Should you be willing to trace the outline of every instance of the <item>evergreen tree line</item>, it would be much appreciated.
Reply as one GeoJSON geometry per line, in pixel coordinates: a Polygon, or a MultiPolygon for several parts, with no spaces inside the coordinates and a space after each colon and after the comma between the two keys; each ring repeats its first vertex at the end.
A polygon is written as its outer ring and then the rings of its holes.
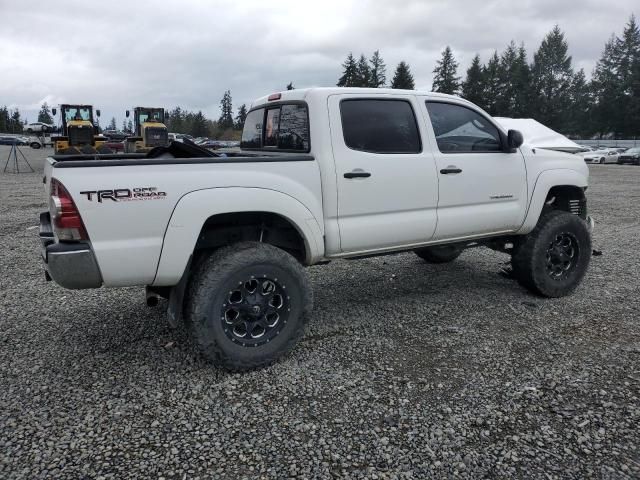
{"type": "MultiPolygon", "coordinates": [[[[459,65],[450,47],[445,48],[433,71],[432,91],[459,95],[478,105],[492,115],[521,118],[533,118],[545,125],[568,136],[585,138],[592,137],[632,138],[640,136],[640,30],[633,14],[624,28],[621,36],[613,36],[608,40],[592,74],[592,78],[588,80],[583,69],[574,69],[564,33],[556,26],[546,35],[530,62],[524,44],[517,45],[512,41],[502,53],[495,51],[485,64],[477,54],[473,59],[463,80],[458,74],[459,65]]],[[[362,54],[357,61],[351,52],[342,65],[343,72],[336,85],[344,87],[386,87],[385,63],[377,50],[368,61],[362,54]]],[[[415,82],[408,63],[402,61],[397,65],[389,88],[415,89],[415,82]]]]}
{"type": "MultiPolygon", "coordinates": [[[[458,73],[459,66],[449,45],[445,48],[433,71],[432,91],[463,96],[493,115],[520,118],[533,118],[553,129],[572,137],[599,137],[632,138],[640,136],[640,30],[633,14],[624,28],[621,36],[613,35],[606,43],[589,81],[582,69],[574,70],[564,33],[556,26],[547,34],[529,62],[524,44],[517,45],[512,41],[502,53],[494,52],[485,64],[477,53],[462,80],[458,73]]],[[[231,92],[227,89],[220,102],[221,115],[217,120],[209,119],[200,111],[195,112],[176,107],[166,113],[166,123],[170,132],[224,139],[238,139],[247,114],[246,104],[241,105],[234,116],[231,92]]],[[[342,65],[343,71],[336,85],[343,87],[355,87],[415,89],[415,81],[407,62],[402,61],[396,66],[391,81],[387,83],[386,65],[378,49],[368,59],[362,53],[357,60],[350,52],[342,65]]],[[[0,132],[22,133],[24,122],[18,109],[10,110],[5,106],[0,108],[0,132]]],[[[38,115],[38,121],[54,123],[49,107],[45,102],[38,115]]],[[[131,126],[123,122],[123,130],[131,130],[131,126]]],[[[293,83],[289,83],[285,88],[294,89],[293,83]]],[[[115,127],[115,118],[108,126],[115,127]]]]}
{"type": "Polygon", "coordinates": [[[0,108],[0,133],[23,133],[23,122],[21,118],[21,114],[17,108],[12,110],[8,109],[5,105],[0,108]]]}
{"type": "MultiPolygon", "coordinates": [[[[28,123],[26,119],[22,119],[19,109],[17,108],[10,110],[5,105],[0,108],[0,133],[24,133],[24,124],[28,123]]],[[[45,101],[42,106],[39,112],[37,121],[51,124],[55,124],[49,107],[45,101]]]]}
{"type": "MultiPolygon", "coordinates": [[[[385,87],[387,79],[386,74],[386,66],[380,54],[379,50],[376,50],[368,60],[362,53],[357,61],[351,51],[342,65],[343,69],[343,73],[337,82],[337,86],[342,87],[359,87],[378,88],[385,87]]],[[[414,89],[415,85],[413,75],[411,74],[409,65],[405,62],[401,61],[396,68],[394,75],[389,85],[391,88],[404,89],[414,89]]]]}
{"type": "Polygon", "coordinates": [[[221,116],[216,120],[208,119],[200,110],[196,112],[183,109],[178,106],[166,112],[165,119],[169,132],[188,134],[194,137],[208,137],[217,139],[230,140],[238,139],[244,123],[247,113],[247,108],[245,104],[240,105],[234,117],[231,92],[228,89],[224,94],[220,102],[221,116]]]}

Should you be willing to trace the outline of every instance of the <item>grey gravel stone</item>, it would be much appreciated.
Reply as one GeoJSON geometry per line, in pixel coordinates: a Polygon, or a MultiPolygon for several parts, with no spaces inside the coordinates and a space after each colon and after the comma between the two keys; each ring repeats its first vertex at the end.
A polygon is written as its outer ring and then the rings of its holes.
{"type": "MultiPolygon", "coordinates": [[[[549,300],[534,297],[498,272],[508,257],[488,250],[470,249],[451,265],[427,265],[411,253],[310,268],[317,306],[304,338],[291,355],[266,370],[233,375],[216,369],[196,355],[184,328],[170,329],[160,307],[146,308],[142,288],[66,291],[44,280],[36,236],[37,214],[46,208],[41,182],[42,158],[47,151],[23,149],[40,171],[34,174],[0,175],[0,479],[152,478],[181,479],[382,478],[640,478],[640,363],[639,226],[640,167],[611,165],[593,166],[588,205],[596,221],[593,245],[604,253],[594,258],[585,282],[571,297],[549,300]]],[[[0,161],[9,151],[0,146],[0,161]]]]}

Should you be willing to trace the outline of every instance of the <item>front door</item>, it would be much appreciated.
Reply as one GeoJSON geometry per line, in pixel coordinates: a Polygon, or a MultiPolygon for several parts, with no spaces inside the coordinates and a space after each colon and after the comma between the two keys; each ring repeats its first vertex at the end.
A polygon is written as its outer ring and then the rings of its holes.
{"type": "Polygon", "coordinates": [[[377,95],[372,98],[362,94],[340,94],[329,97],[329,107],[331,134],[338,188],[338,220],[342,252],[363,252],[422,243],[430,240],[434,233],[437,221],[437,175],[431,150],[425,138],[425,123],[418,120],[421,115],[419,106],[414,95],[377,95]]]}
{"type": "Polygon", "coordinates": [[[501,134],[491,118],[468,104],[447,99],[422,97],[421,107],[426,109],[425,119],[430,124],[429,135],[434,145],[434,152],[439,181],[438,222],[434,240],[452,239],[516,231],[524,221],[527,203],[527,187],[525,161],[520,151],[511,152],[505,151],[504,144],[506,136],[501,134]]]}

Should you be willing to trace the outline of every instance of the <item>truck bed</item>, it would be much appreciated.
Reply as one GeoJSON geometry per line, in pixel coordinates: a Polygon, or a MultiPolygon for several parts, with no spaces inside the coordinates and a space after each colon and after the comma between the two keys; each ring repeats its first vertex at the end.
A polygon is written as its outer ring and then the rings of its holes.
{"type": "Polygon", "coordinates": [[[164,157],[149,158],[144,154],[123,154],[83,155],[68,156],[64,155],[54,155],[50,157],[55,161],[51,163],[53,168],[70,168],[128,166],[185,164],[207,164],[224,163],[228,164],[245,163],[313,161],[315,157],[305,154],[280,154],[271,155],[249,155],[245,154],[210,157],[190,157],[186,158],[164,157]]]}
{"type": "Polygon", "coordinates": [[[195,145],[187,144],[180,142],[172,142],[169,146],[156,148],[147,153],[107,154],[55,155],[51,156],[53,168],[111,167],[115,166],[191,164],[264,162],[283,162],[314,161],[314,156],[305,154],[282,152],[249,152],[245,151],[239,152],[213,152],[195,145]]]}
{"type": "Polygon", "coordinates": [[[80,213],[98,263],[104,286],[143,285],[153,284],[157,274],[165,286],[175,283],[183,273],[176,270],[168,275],[159,262],[165,240],[174,230],[190,236],[190,246],[180,250],[190,253],[207,218],[225,210],[230,202],[241,212],[271,207],[267,202],[273,202],[287,212],[298,208],[304,229],[311,221],[318,240],[322,238],[322,218],[320,171],[313,155],[275,152],[235,152],[222,154],[205,151],[190,145],[174,145],[144,154],[52,155],[45,166],[45,187],[48,193],[51,177],[61,182],[72,197],[80,213]],[[153,192],[153,195],[138,195],[134,192],[153,192]],[[117,192],[125,196],[114,198],[117,192]]]}

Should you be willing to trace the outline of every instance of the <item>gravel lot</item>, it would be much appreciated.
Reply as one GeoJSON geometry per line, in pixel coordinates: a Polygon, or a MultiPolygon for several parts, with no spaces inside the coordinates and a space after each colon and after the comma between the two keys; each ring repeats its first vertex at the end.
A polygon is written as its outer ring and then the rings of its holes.
{"type": "MultiPolygon", "coordinates": [[[[427,265],[411,253],[310,268],[316,298],[314,315],[302,342],[288,358],[267,369],[246,374],[229,374],[215,369],[196,355],[183,328],[171,329],[164,318],[162,306],[146,308],[143,289],[68,291],[45,281],[39,256],[36,215],[45,208],[41,170],[46,150],[23,149],[39,172],[32,174],[0,174],[0,478],[167,478],[428,478],[432,477],[551,478],[640,478],[640,260],[637,253],[640,234],[640,167],[609,165],[591,167],[590,210],[596,221],[594,247],[604,252],[594,259],[583,286],[571,297],[553,300],[536,298],[497,272],[508,257],[485,249],[470,250],[448,267],[427,265]]],[[[0,147],[1,169],[9,148],[0,147]]]]}

